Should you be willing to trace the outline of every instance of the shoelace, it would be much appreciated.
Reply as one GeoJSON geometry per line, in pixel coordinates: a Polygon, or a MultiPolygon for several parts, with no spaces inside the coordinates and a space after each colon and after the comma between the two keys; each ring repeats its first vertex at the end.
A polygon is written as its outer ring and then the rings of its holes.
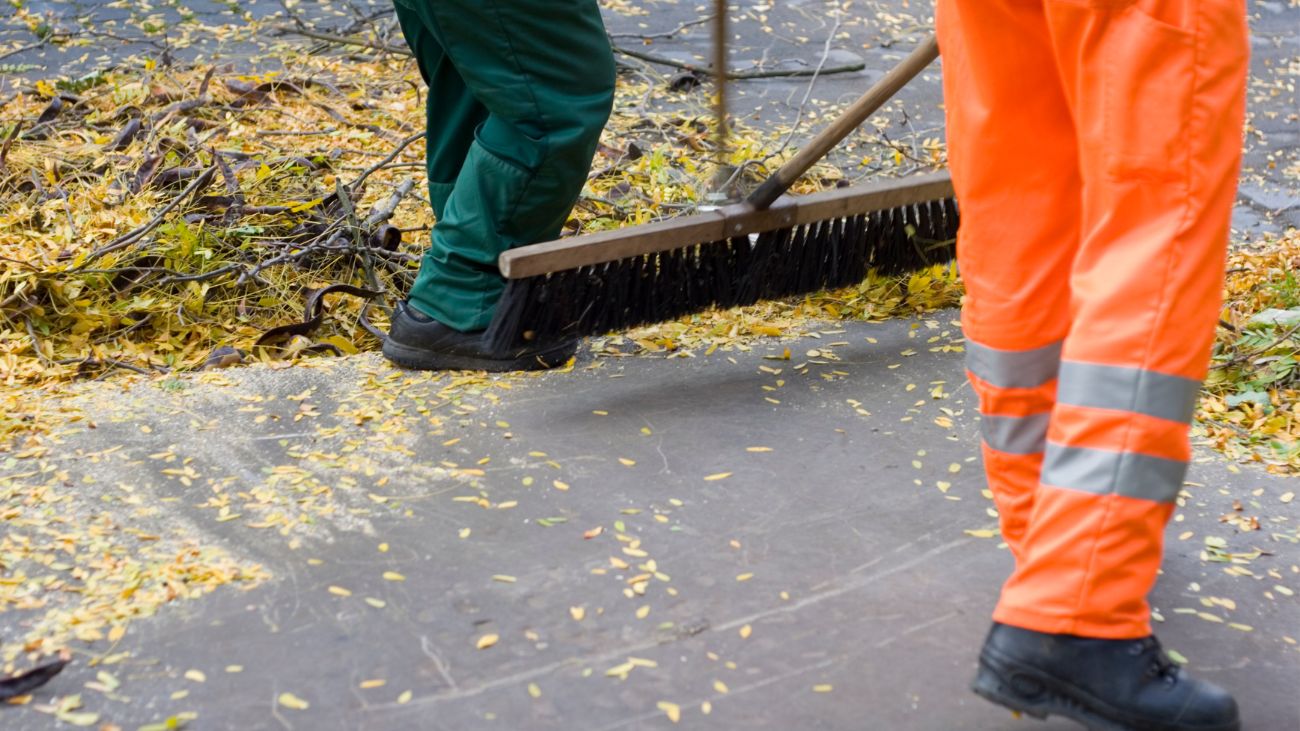
{"type": "Polygon", "coordinates": [[[1164,651],[1158,640],[1154,635],[1140,640],[1135,648],[1134,654],[1150,656],[1151,664],[1147,671],[1150,676],[1162,679],[1171,683],[1176,682],[1179,666],[1164,651]]]}

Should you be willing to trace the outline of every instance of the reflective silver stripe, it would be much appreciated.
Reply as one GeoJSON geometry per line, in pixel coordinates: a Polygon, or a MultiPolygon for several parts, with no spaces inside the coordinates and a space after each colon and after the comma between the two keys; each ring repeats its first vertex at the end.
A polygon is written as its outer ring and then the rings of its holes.
{"type": "Polygon", "coordinates": [[[1056,378],[1060,363],[1062,343],[1058,342],[1032,350],[1016,351],[999,350],[978,344],[968,339],[966,347],[966,364],[968,369],[981,380],[999,388],[1036,388],[1056,378]]]}
{"type": "Polygon", "coordinates": [[[1053,487],[1081,490],[1097,494],[1116,494],[1163,503],[1172,503],[1179,492],[1188,467],[1186,462],[1133,453],[1086,448],[1068,447],[1048,442],[1042,472],[1042,482],[1053,487]]]}
{"type": "Polygon", "coordinates": [[[1191,423],[1202,383],[1192,379],[1135,368],[1074,362],[1062,361],[1057,394],[1058,402],[1077,406],[1126,411],[1184,423],[1191,423]]]}
{"type": "Polygon", "coordinates": [[[1022,455],[1038,454],[1044,451],[1048,426],[1050,419],[1050,412],[1019,417],[981,415],[981,429],[984,440],[990,448],[1003,453],[1022,455]]]}

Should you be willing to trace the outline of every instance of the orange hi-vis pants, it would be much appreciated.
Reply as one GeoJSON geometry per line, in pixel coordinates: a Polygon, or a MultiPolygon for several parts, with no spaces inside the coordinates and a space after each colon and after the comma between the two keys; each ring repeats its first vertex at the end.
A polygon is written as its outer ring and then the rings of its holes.
{"type": "Polygon", "coordinates": [[[968,342],[967,370],[980,400],[986,471],[1016,565],[993,617],[1000,622],[1042,632],[1119,639],[1151,634],[1147,599],[1161,563],[1163,536],[1190,459],[1188,430],[1218,319],[1229,224],[1240,160],[1248,50],[1244,0],[938,0],[937,21],[943,64],[950,167],[962,215],[957,258],[969,294],[962,318],[968,342]]]}

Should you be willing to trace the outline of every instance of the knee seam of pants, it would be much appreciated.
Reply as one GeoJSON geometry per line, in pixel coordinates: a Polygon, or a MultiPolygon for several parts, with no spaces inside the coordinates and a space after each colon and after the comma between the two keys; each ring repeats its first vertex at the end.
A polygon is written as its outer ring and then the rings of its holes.
{"type": "Polygon", "coordinates": [[[543,139],[541,142],[542,152],[538,166],[534,168],[526,168],[515,164],[489,149],[480,142],[474,143],[493,161],[517,170],[526,176],[519,188],[518,192],[507,208],[505,220],[511,220],[515,218],[521,205],[528,196],[530,190],[537,179],[539,171],[545,168],[549,162],[550,146],[543,139]]]}

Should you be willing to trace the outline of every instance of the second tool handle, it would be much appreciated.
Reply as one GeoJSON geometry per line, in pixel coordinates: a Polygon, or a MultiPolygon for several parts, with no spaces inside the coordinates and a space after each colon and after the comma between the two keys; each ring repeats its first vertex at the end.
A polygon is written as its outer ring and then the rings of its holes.
{"type": "Polygon", "coordinates": [[[745,200],[747,204],[758,210],[766,209],[778,198],[786,192],[794,182],[865,121],[881,106],[938,57],[939,51],[936,36],[930,35],[922,44],[874,85],[847,110],[773,174],[745,200]]]}

